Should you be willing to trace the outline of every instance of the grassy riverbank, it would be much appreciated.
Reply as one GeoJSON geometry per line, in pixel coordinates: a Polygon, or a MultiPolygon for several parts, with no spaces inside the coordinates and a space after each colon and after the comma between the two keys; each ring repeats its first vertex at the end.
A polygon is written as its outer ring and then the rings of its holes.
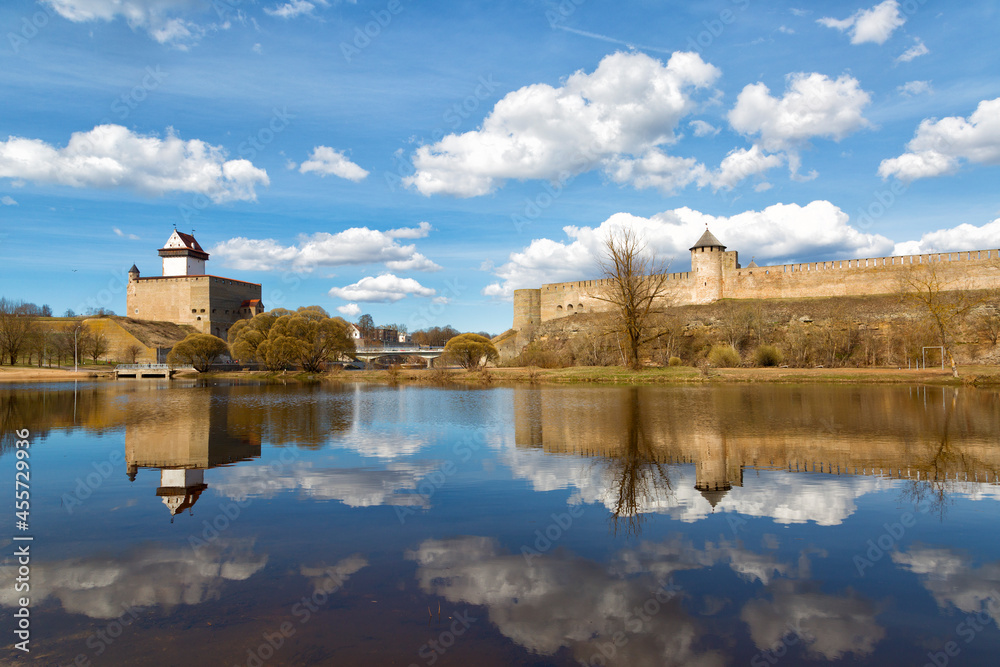
{"type": "MultiPolygon", "coordinates": [[[[338,371],[322,374],[291,372],[233,371],[201,374],[185,372],[174,377],[188,379],[233,379],[263,381],[308,382],[327,381],[435,385],[455,384],[480,386],[530,383],[537,384],[596,384],[629,385],[729,383],[813,383],[914,384],[1000,386],[1000,366],[959,366],[961,378],[955,379],[949,370],[932,369],[914,370],[879,368],[728,368],[712,369],[708,375],[693,367],[651,368],[636,372],[622,367],[597,366],[554,369],[522,368],[490,368],[486,373],[456,369],[425,369],[338,371]]],[[[107,367],[82,368],[78,371],[30,367],[0,367],[0,382],[47,382],[77,380],[109,379],[111,374],[107,367]]]]}
{"type": "Polygon", "coordinates": [[[949,370],[931,369],[917,371],[901,369],[867,368],[804,369],[796,368],[746,368],[712,369],[708,375],[691,367],[651,368],[636,372],[622,367],[574,367],[559,369],[515,368],[490,368],[486,373],[456,369],[428,369],[340,371],[324,374],[253,372],[231,372],[207,374],[201,377],[213,378],[297,381],[326,381],[437,385],[450,384],[477,385],[496,385],[530,383],[547,384],[595,384],[634,385],[712,383],[858,383],[884,384],[1000,385],[1000,368],[993,366],[964,366],[959,369],[962,377],[955,379],[949,370]]]}

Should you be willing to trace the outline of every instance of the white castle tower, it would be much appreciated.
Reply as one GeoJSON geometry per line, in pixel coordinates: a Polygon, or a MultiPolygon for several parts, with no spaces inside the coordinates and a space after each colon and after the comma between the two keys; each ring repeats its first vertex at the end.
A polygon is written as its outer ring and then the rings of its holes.
{"type": "Polygon", "coordinates": [[[175,229],[163,248],[157,252],[162,259],[162,276],[173,276],[206,275],[205,264],[210,255],[204,251],[193,235],[181,233],[175,229]]]}

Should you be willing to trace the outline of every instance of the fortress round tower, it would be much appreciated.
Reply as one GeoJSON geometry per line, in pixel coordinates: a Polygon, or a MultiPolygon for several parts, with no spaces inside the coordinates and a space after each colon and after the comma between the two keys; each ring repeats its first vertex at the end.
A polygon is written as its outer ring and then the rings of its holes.
{"type": "Polygon", "coordinates": [[[691,278],[693,282],[691,298],[692,302],[697,304],[710,303],[722,298],[724,293],[726,269],[738,268],[735,252],[726,252],[726,247],[706,228],[705,232],[691,249],[691,278]]]}

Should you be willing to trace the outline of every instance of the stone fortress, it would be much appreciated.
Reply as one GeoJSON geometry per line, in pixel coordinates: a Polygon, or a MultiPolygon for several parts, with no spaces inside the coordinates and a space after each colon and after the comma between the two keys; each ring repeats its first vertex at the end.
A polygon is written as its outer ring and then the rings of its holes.
{"type": "Polygon", "coordinates": [[[130,270],[127,291],[127,318],[190,325],[199,331],[226,339],[230,327],[240,319],[248,319],[265,311],[261,298],[262,289],[260,284],[207,274],[205,269],[209,256],[192,235],[181,233],[175,229],[158,253],[162,260],[162,276],[141,277],[139,270],[134,264],[130,270]]]}
{"type": "MultiPolygon", "coordinates": [[[[996,249],[761,266],[752,261],[745,268],[739,263],[737,251],[730,251],[707,229],[691,249],[691,271],[669,274],[664,305],[706,304],[722,299],[757,299],[856,296],[894,293],[899,289],[900,276],[912,267],[933,264],[939,278],[955,289],[983,289],[1000,287],[1000,250],[996,249]]],[[[560,318],[583,312],[609,311],[611,305],[598,297],[607,284],[608,280],[585,280],[573,282],[546,284],[539,288],[514,290],[513,330],[521,331],[560,318]]]]}

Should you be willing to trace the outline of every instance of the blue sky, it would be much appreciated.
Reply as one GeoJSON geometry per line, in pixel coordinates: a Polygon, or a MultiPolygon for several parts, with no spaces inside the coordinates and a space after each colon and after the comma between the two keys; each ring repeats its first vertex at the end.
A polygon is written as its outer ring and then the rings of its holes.
{"type": "Polygon", "coordinates": [[[124,275],[133,262],[148,276],[161,273],[157,252],[174,228],[191,232],[211,254],[210,273],[262,283],[267,308],[316,304],[354,320],[361,313],[416,329],[438,324],[497,333],[511,326],[511,290],[547,282],[595,277],[601,241],[614,226],[633,224],[676,271],[688,269],[688,249],[707,224],[747,264],[753,255],[758,264],[1000,247],[1000,203],[996,186],[1000,156],[1000,61],[995,36],[1000,10],[994,2],[756,2],[741,0],[706,2],[421,2],[414,0],[13,0],[0,7],[0,293],[65,310],[100,306],[124,313],[124,275]]]}

